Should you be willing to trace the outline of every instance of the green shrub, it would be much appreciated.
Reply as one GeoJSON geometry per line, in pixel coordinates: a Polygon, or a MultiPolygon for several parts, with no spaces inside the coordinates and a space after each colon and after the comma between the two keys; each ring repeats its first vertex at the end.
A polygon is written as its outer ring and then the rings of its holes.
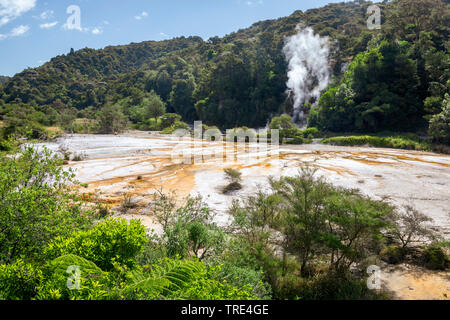
{"type": "Polygon", "coordinates": [[[226,194],[233,191],[237,191],[242,189],[242,185],[238,182],[232,182],[223,188],[223,193],[226,194]]]}
{"type": "Polygon", "coordinates": [[[162,129],[168,128],[177,122],[180,122],[182,118],[180,115],[173,113],[167,113],[160,117],[161,121],[161,125],[162,129]]]}
{"type": "Polygon", "coordinates": [[[404,253],[401,247],[395,245],[391,245],[381,250],[379,255],[382,260],[388,263],[393,264],[397,264],[402,262],[404,257],[404,253]]]}
{"type": "Polygon", "coordinates": [[[88,300],[98,300],[106,297],[108,292],[106,274],[92,262],[78,256],[69,254],[57,258],[48,263],[44,269],[46,281],[39,289],[36,298],[40,300],[71,300],[75,299],[88,300]]]}
{"type": "Polygon", "coordinates": [[[189,125],[181,121],[177,121],[172,125],[162,130],[162,133],[165,134],[173,134],[175,131],[180,129],[189,131],[190,129],[189,125]]]}
{"type": "Polygon", "coordinates": [[[4,299],[7,300],[31,300],[36,294],[39,286],[43,280],[43,274],[40,269],[19,259],[14,263],[9,265],[5,264],[0,264],[0,300],[4,299]]]}
{"type": "Polygon", "coordinates": [[[252,294],[252,289],[247,285],[240,288],[232,286],[224,282],[220,282],[216,280],[201,278],[194,282],[180,294],[184,299],[189,300],[211,300],[215,301],[222,300],[243,300],[247,301],[251,300],[255,300],[258,298],[252,294]]]}
{"type": "Polygon", "coordinates": [[[424,259],[425,267],[429,269],[436,270],[444,270],[447,268],[448,262],[446,255],[442,248],[433,245],[425,249],[424,254],[424,259]]]}
{"type": "Polygon", "coordinates": [[[238,266],[233,263],[225,262],[221,267],[220,271],[218,275],[221,280],[225,280],[227,283],[236,287],[241,288],[247,285],[252,289],[251,291],[253,294],[261,299],[271,299],[272,290],[269,284],[264,281],[265,276],[263,272],[255,270],[249,267],[244,267],[238,266]]]}
{"type": "Polygon", "coordinates": [[[291,116],[287,114],[284,114],[278,117],[274,117],[271,121],[270,125],[270,129],[277,129],[279,130],[292,128],[295,126],[292,122],[292,120],[291,116]]]}
{"type": "Polygon", "coordinates": [[[368,289],[366,281],[362,280],[355,280],[348,276],[344,276],[332,274],[323,274],[310,279],[305,280],[296,293],[298,298],[304,300],[374,300],[388,298],[386,297],[368,289]]]}
{"type": "Polygon", "coordinates": [[[128,223],[123,219],[115,219],[109,218],[87,231],[76,232],[73,236],[68,238],[58,237],[47,246],[44,251],[46,256],[51,259],[64,255],[73,254],[94,262],[98,266],[103,270],[108,271],[113,270],[116,264],[124,265],[128,267],[133,267],[135,263],[134,258],[142,251],[143,247],[147,241],[146,233],[146,229],[139,221],[133,220],[128,223]]]}
{"type": "Polygon", "coordinates": [[[241,182],[242,180],[242,173],[236,169],[228,168],[224,170],[224,171],[226,178],[230,183],[226,186],[223,188],[222,192],[225,194],[230,192],[233,191],[241,190],[242,188],[241,182]]]}
{"type": "Polygon", "coordinates": [[[121,296],[130,299],[152,299],[201,300],[251,300],[256,298],[251,292],[251,288],[244,286],[241,288],[235,287],[223,281],[218,280],[217,276],[220,272],[220,267],[207,267],[204,263],[197,260],[190,260],[168,259],[167,258],[145,270],[136,270],[128,273],[128,284],[122,291],[121,296]]]}
{"type": "Polygon", "coordinates": [[[5,151],[10,151],[11,149],[11,143],[7,140],[3,140],[0,138],[1,139],[0,142],[0,152],[5,151]]]}
{"type": "Polygon", "coordinates": [[[310,127],[302,131],[302,133],[303,137],[311,139],[315,138],[319,138],[323,136],[323,134],[318,128],[314,127],[310,127]]]}
{"type": "Polygon", "coordinates": [[[50,240],[57,236],[67,236],[75,230],[79,230],[88,227],[92,222],[90,217],[91,212],[83,208],[78,196],[74,193],[73,188],[67,185],[73,181],[74,175],[70,170],[65,170],[61,165],[62,161],[56,155],[47,150],[37,151],[32,148],[25,148],[19,156],[11,157],[0,154],[0,192],[1,196],[0,215],[0,261],[13,261],[21,256],[25,256],[30,260],[41,260],[42,248],[46,246],[50,240]]]}
{"type": "Polygon", "coordinates": [[[320,142],[327,144],[345,146],[355,146],[368,145],[373,147],[388,148],[392,148],[412,150],[429,150],[429,146],[424,143],[408,138],[404,136],[388,137],[368,136],[348,136],[346,137],[336,137],[325,139],[320,142]]]}
{"type": "Polygon", "coordinates": [[[442,103],[442,109],[441,113],[435,115],[431,118],[429,128],[429,133],[432,137],[434,141],[440,143],[448,145],[450,144],[450,97],[447,93],[442,103]]]}
{"type": "Polygon", "coordinates": [[[226,137],[227,141],[232,142],[245,142],[247,143],[251,141],[257,141],[257,134],[255,130],[249,128],[244,126],[245,127],[238,127],[234,128],[231,130],[227,130],[226,135],[226,137]],[[240,139],[243,139],[244,137],[245,141],[240,139]]]}

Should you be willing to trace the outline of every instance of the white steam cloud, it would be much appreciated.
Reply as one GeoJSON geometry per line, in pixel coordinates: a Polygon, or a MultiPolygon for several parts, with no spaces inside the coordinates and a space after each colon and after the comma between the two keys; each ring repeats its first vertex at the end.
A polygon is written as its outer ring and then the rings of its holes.
{"type": "Polygon", "coordinates": [[[311,27],[303,28],[296,26],[297,34],[286,38],[285,45],[283,49],[288,65],[288,80],[287,84],[289,95],[294,97],[294,115],[293,119],[295,122],[299,121],[303,123],[305,119],[303,107],[305,104],[313,100],[317,103],[321,93],[329,85],[330,76],[328,59],[330,51],[327,37],[323,38],[315,34],[311,27]]]}

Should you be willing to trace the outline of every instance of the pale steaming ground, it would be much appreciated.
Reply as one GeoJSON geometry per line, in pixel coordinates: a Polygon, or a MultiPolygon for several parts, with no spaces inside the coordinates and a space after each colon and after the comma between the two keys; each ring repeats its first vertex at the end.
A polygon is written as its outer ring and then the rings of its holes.
{"type": "MultiPolygon", "coordinates": [[[[170,137],[164,137],[142,132],[132,132],[122,135],[75,135],[62,138],[56,143],[46,145],[56,152],[62,144],[73,153],[86,157],[82,162],[71,162],[66,167],[75,170],[78,180],[89,185],[86,189],[81,189],[86,198],[107,204],[117,212],[116,216],[132,219],[140,219],[145,226],[158,232],[162,231],[149,212],[152,194],[163,186],[164,191],[177,190],[179,197],[200,194],[218,214],[216,221],[223,226],[231,221],[226,211],[233,199],[240,199],[260,188],[267,188],[267,176],[295,175],[299,164],[306,162],[318,169],[318,173],[334,184],[349,188],[358,188],[373,198],[389,197],[396,204],[411,204],[434,219],[433,227],[446,238],[450,240],[450,157],[431,153],[386,149],[351,147],[336,147],[319,145],[281,146],[279,157],[259,157],[254,149],[250,155],[241,149],[232,151],[239,159],[226,163],[215,159],[195,164],[180,164],[179,158],[172,159],[173,148],[179,145],[176,154],[195,146],[195,155],[199,155],[201,142],[191,140],[180,142],[170,137]],[[219,189],[226,184],[222,170],[228,166],[242,171],[245,189],[231,196],[222,195],[219,189]],[[125,195],[130,195],[138,207],[124,214],[119,212],[118,208],[125,195]]],[[[435,272],[404,264],[396,266],[383,265],[381,277],[383,286],[398,299],[450,299],[450,274],[443,272],[435,272]]],[[[202,149],[212,153],[223,149],[223,143],[204,143],[202,149]]]]}
{"type": "MultiPolygon", "coordinates": [[[[400,205],[410,204],[434,219],[433,227],[450,240],[450,157],[433,153],[386,149],[381,149],[354,147],[337,147],[320,145],[280,146],[280,157],[259,157],[255,149],[250,154],[241,149],[233,151],[239,159],[233,161],[225,162],[216,159],[208,160],[204,151],[205,161],[192,164],[180,163],[179,153],[190,149],[194,144],[193,140],[180,142],[171,137],[158,136],[143,132],[131,132],[120,136],[106,135],[74,135],[65,137],[54,143],[46,145],[56,152],[61,144],[74,154],[81,155],[85,160],[78,162],[71,162],[66,167],[75,170],[78,181],[89,185],[82,192],[94,194],[98,200],[113,207],[118,206],[126,193],[131,196],[138,205],[137,210],[128,213],[127,217],[140,217],[148,227],[155,227],[152,217],[148,215],[148,208],[153,192],[161,187],[165,190],[177,190],[179,197],[195,194],[201,194],[218,215],[216,219],[219,224],[224,225],[230,221],[226,210],[234,198],[242,198],[260,188],[266,188],[268,176],[295,175],[300,164],[307,163],[318,169],[318,173],[335,185],[350,188],[357,188],[369,196],[378,199],[386,196],[394,203],[400,205]],[[220,190],[226,183],[222,169],[232,167],[242,171],[245,188],[232,196],[222,195],[220,190]],[[178,149],[173,160],[174,149],[177,145],[178,149]]],[[[203,142],[203,150],[214,153],[223,149],[223,143],[211,143],[203,142]]],[[[201,143],[197,141],[194,150],[197,160],[201,160],[201,143]]]]}

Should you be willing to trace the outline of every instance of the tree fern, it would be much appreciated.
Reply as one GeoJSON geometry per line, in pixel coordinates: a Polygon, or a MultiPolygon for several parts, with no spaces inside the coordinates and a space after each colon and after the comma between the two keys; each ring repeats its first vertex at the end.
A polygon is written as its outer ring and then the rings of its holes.
{"type": "Polygon", "coordinates": [[[122,292],[125,297],[132,298],[159,299],[180,299],[179,293],[191,283],[200,278],[206,276],[206,272],[204,264],[198,261],[188,260],[164,259],[161,264],[151,266],[150,271],[133,271],[128,274],[129,283],[122,292]]]}

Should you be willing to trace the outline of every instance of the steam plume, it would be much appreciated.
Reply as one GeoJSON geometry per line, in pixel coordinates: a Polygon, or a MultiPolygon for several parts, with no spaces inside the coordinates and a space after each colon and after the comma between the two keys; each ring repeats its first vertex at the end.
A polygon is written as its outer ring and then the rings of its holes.
{"type": "Polygon", "coordinates": [[[316,104],[320,97],[320,93],[327,87],[330,79],[328,60],[329,54],[328,37],[323,38],[315,34],[311,27],[303,28],[296,26],[297,34],[286,38],[285,45],[283,49],[288,65],[288,80],[287,84],[289,95],[293,94],[294,100],[294,122],[300,121],[303,125],[305,118],[303,107],[305,104],[312,101],[316,104]]]}

